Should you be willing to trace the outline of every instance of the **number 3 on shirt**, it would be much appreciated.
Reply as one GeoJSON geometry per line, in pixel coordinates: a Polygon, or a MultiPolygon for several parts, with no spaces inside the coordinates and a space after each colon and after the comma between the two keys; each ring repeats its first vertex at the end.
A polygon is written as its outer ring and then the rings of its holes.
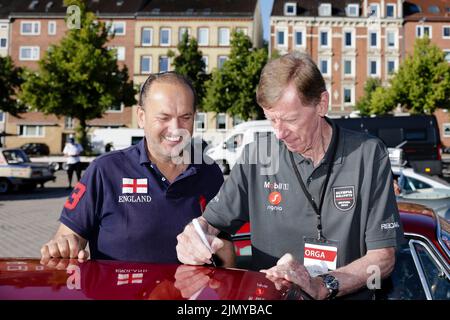
{"type": "Polygon", "coordinates": [[[75,185],[74,189],[72,193],[66,201],[64,207],[69,210],[73,210],[77,205],[80,200],[84,194],[86,190],[86,186],[80,182],[79,182],[75,185]]]}

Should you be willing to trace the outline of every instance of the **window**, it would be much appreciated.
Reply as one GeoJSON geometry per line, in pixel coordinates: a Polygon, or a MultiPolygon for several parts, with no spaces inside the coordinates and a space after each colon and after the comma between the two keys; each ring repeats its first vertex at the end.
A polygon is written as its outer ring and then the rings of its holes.
{"type": "Polygon", "coordinates": [[[229,46],[230,44],[230,32],[229,28],[219,28],[219,35],[218,44],[221,46],[229,46]]]}
{"type": "Polygon", "coordinates": [[[323,47],[329,47],[329,32],[327,31],[320,31],[320,46],[323,47]]]}
{"type": "Polygon", "coordinates": [[[373,3],[369,5],[369,8],[368,17],[375,18],[375,17],[378,18],[379,16],[379,4],[378,4],[373,3]]]}
{"type": "Polygon", "coordinates": [[[449,64],[450,62],[450,49],[446,49],[448,50],[443,50],[445,54],[445,59],[449,64]]]}
{"type": "Polygon", "coordinates": [[[238,116],[236,114],[235,117],[234,115],[232,119],[233,123],[233,126],[235,126],[239,124],[244,122],[244,120],[238,116]]]}
{"type": "Polygon", "coordinates": [[[348,4],[346,10],[346,12],[347,16],[352,17],[358,17],[359,15],[359,4],[348,4]]]}
{"type": "Polygon", "coordinates": [[[224,113],[218,113],[216,117],[216,128],[219,130],[226,130],[226,114],[224,113]]]}
{"type": "Polygon", "coordinates": [[[44,132],[44,128],[43,126],[31,125],[19,125],[18,128],[18,135],[24,137],[44,137],[45,133],[44,132]]]}
{"type": "Polygon", "coordinates": [[[424,277],[423,281],[426,286],[427,290],[433,300],[444,300],[448,299],[448,292],[449,288],[448,281],[448,274],[446,274],[445,270],[428,248],[426,244],[420,241],[416,241],[412,240],[420,265],[423,271],[424,277]]]}
{"type": "Polygon", "coordinates": [[[65,128],[68,129],[73,129],[74,127],[74,121],[72,117],[65,117],[65,128]]]}
{"type": "Polygon", "coordinates": [[[170,40],[171,30],[168,28],[161,28],[160,31],[160,45],[163,46],[169,46],[171,41],[170,40]]]}
{"type": "Polygon", "coordinates": [[[442,31],[442,37],[445,39],[450,39],[450,26],[443,26],[442,31]]]}
{"type": "Polygon", "coordinates": [[[387,74],[389,75],[393,74],[396,70],[396,61],[392,59],[389,59],[387,62],[387,74]]]}
{"type": "Polygon", "coordinates": [[[331,16],[332,11],[332,7],[330,3],[323,3],[319,5],[319,16],[331,16]]]}
{"type": "Polygon", "coordinates": [[[25,47],[20,47],[19,52],[19,60],[26,61],[35,61],[39,60],[40,56],[40,48],[38,47],[33,47],[23,46],[25,47]]]}
{"type": "Polygon", "coordinates": [[[159,72],[165,72],[169,71],[169,58],[166,56],[160,56],[159,61],[159,72]]]}
{"type": "Polygon", "coordinates": [[[120,102],[120,104],[110,106],[106,111],[106,112],[110,112],[114,113],[114,112],[118,113],[116,112],[122,112],[123,110],[123,106],[120,102]]]}
{"type": "Polygon", "coordinates": [[[48,34],[51,35],[56,35],[56,21],[49,21],[48,24],[48,34]]]}
{"type": "Polygon", "coordinates": [[[207,28],[199,28],[198,31],[198,45],[205,46],[207,46],[209,43],[209,29],[207,28]]]}
{"type": "Polygon", "coordinates": [[[450,123],[443,123],[443,136],[446,137],[450,137],[450,123]]]}
{"type": "Polygon", "coordinates": [[[375,59],[370,59],[369,62],[369,66],[368,64],[369,70],[369,75],[372,76],[379,76],[378,67],[378,61],[375,59]]]}
{"type": "Polygon", "coordinates": [[[416,26],[416,37],[421,38],[425,36],[426,36],[431,39],[432,37],[432,28],[431,26],[419,25],[421,26],[416,26]]]}
{"type": "Polygon", "coordinates": [[[343,64],[344,66],[344,75],[347,76],[352,76],[353,74],[353,61],[348,59],[345,59],[343,64]]]}
{"type": "Polygon", "coordinates": [[[124,61],[125,59],[125,47],[110,47],[110,49],[115,49],[116,51],[116,59],[119,61],[124,61]]]}
{"type": "Polygon", "coordinates": [[[141,38],[141,45],[144,46],[148,46],[152,45],[153,39],[153,29],[151,28],[144,28],[142,29],[141,38]]]}
{"type": "Polygon", "coordinates": [[[218,67],[220,70],[223,66],[225,62],[228,58],[227,56],[218,56],[218,67]]]}
{"type": "Polygon", "coordinates": [[[111,23],[111,22],[108,24],[110,27],[109,33],[112,34],[121,36],[126,34],[126,30],[125,32],[126,27],[126,23],[124,22],[118,22],[116,21],[111,23]]]}
{"type": "Polygon", "coordinates": [[[280,47],[287,46],[287,42],[286,40],[287,34],[285,30],[283,29],[279,29],[277,32],[277,45],[280,47]]]}
{"type": "Polygon", "coordinates": [[[294,35],[294,45],[297,47],[305,46],[305,42],[304,37],[305,33],[304,30],[295,30],[294,35]]]}
{"type": "Polygon", "coordinates": [[[39,35],[40,33],[40,23],[39,21],[27,22],[22,21],[21,24],[21,34],[24,35],[39,35]]]}
{"type": "Polygon", "coordinates": [[[387,4],[386,7],[386,17],[393,18],[395,18],[395,8],[396,8],[395,4],[387,4]]]}
{"type": "Polygon", "coordinates": [[[369,31],[369,47],[372,48],[377,48],[378,46],[378,32],[376,31],[369,31]]]}
{"type": "Polygon", "coordinates": [[[152,72],[152,57],[150,56],[141,56],[141,62],[140,73],[143,74],[148,74],[152,72]]]}
{"type": "Polygon", "coordinates": [[[288,15],[292,16],[297,14],[297,4],[295,3],[291,3],[287,2],[289,3],[285,3],[284,10],[284,15],[288,15]]]}
{"type": "Polygon", "coordinates": [[[183,36],[186,32],[189,36],[190,34],[190,28],[186,27],[180,27],[179,30],[179,42],[181,42],[183,38],[183,36]]]}
{"type": "Polygon", "coordinates": [[[344,31],[344,47],[349,48],[354,47],[354,35],[353,31],[344,31]]]}
{"type": "Polygon", "coordinates": [[[396,32],[394,31],[387,31],[386,34],[386,39],[387,43],[386,44],[388,48],[395,48],[396,46],[396,32]]]}
{"type": "Polygon", "coordinates": [[[326,58],[319,58],[319,69],[321,72],[323,76],[329,76],[330,72],[331,63],[330,59],[326,58]]]}
{"type": "Polygon", "coordinates": [[[349,87],[344,87],[343,92],[344,105],[348,105],[353,104],[353,89],[349,87]]]}
{"type": "Polygon", "coordinates": [[[209,64],[209,57],[207,56],[202,56],[202,61],[204,62],[205,66],[205,72],[208,72],[209,64]]]}
{"type": "Polygon", "coordinates": [[[195,121],[195,126],[196,130],[201,131],[206,130],[206,126],[207,122],[206,123],[207,115],[206,113],[199,112],[196,114],[195,121]]]}
{"type": "Polygon", "coordinates": [[[0,38],[0,48],[7,48],[7,39],[5,38],[0,38]]]}

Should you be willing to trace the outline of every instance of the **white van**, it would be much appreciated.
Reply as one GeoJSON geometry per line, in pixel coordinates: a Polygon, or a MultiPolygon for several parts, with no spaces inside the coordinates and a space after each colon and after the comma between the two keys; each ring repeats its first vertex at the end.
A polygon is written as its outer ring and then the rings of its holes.
{"type": "Polygon", "coordinates": [[[235,164],[240,156],[246,145],[254,141],[255,141],[257,134],[261,133],[274,132],[269,120],[256,120],[241,123],[241,124],[235,126],[227,136],[224,142],[217,145],[209,149],[206,153],[207,155],[217,162],[224,174],[228,174],[235,164]]]}

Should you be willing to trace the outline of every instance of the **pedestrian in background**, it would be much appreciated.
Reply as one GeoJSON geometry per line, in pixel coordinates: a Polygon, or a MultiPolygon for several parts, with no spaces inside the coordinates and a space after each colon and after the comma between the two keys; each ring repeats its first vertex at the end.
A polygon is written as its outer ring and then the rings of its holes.
{"type": "Polygon", "coordinates": [[[67,167],[68,181],[69,183],[67,189],[71,189],[72,187],[71,185],[72,181],[73,173],[75,170],[78,182],[81,178],[81,168],[80,155],[83,150],[82,146],[78,143],[76,143],[74,138],[70,137],[68,142],[65,146],[63,152],[67,159],[68,169],[67,167]]]}

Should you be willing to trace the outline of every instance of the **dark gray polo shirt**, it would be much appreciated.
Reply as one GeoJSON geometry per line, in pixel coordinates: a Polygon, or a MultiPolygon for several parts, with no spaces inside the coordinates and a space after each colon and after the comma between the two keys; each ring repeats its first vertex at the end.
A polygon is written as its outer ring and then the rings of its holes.
{"type": "MultiPolygon", "coordinates": [[[[268,268],[274,266],[279,258],[286,253],[292,253],[299,261],[303,263],[304,237],[317,237],[317,216],[300,186],[291,163],[288,150],[283,143],[270,134],[247,146],[242,157],[222,186],[218,194],[207,206],[204,215],[210,224],[223,231],[233,234],[245,223],[249,221],[251,226],[252,256],[254,269],[268,268]],[[269,174],[262,172],[269,160],[278,162],[279,169],[269,174]],[[268,145],[272,145],[270,156],[260,156],[266,152],[260,152],[268,145]]],[[[332,145],[337,142],[336,151],[331,174],[325,195],[322,211],[323,234],[328,239],[338,241],[337,268],[344,266],[365,255],[368,250],[397,246],[403,237],[401,224],[394,194],[390,163],[386,146],[378,139],[368,135],[340,128],[338,141],[334,123],[327,119],[333,125],[332,145]]],[[[307,188],[318,206],[330,158],[330,146],[321,163],[315,168],[310,159],[306,159],[298,154],[293,154],[296,164],[307,188]]]]}

